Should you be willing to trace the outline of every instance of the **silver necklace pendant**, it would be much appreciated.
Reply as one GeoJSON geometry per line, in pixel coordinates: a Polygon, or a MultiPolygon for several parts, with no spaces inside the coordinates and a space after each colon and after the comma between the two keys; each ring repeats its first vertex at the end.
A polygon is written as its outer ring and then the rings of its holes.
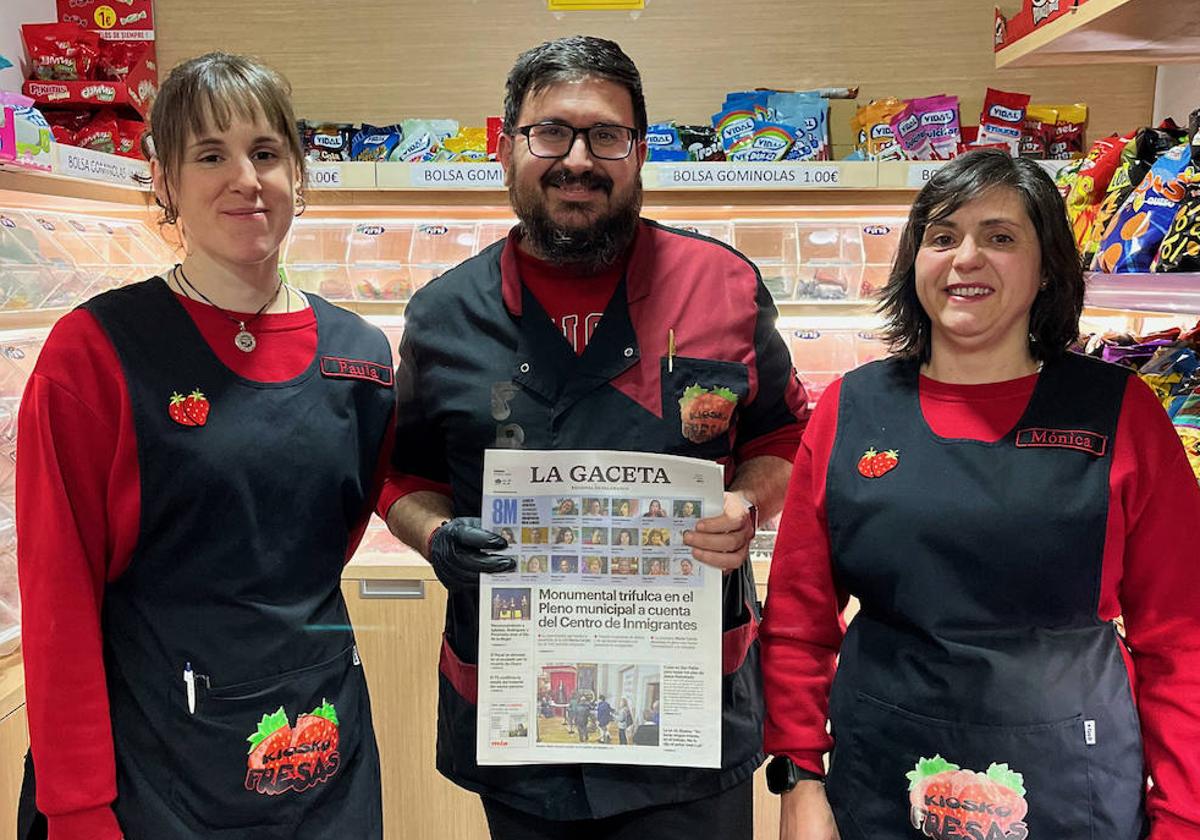
{"type": "Polygon", "coordinates": [[[254,336],[245,328],[244,324],[240,324],[239,332],[235,336],[234,342],[236,347],[240,350],[246,353],[250,353],[256,349],[257,342],[254,336]]]}

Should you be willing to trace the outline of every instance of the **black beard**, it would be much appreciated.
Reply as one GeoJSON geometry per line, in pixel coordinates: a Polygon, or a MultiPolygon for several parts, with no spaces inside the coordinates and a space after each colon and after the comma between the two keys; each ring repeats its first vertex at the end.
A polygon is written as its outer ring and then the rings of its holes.
{"type": "MultiPolygon", "coordinates": [[[[535,255],[551,265],[566,266],[581,274],[597,274],[609,268],[621,259],[636,235],[642,203],[642,184],[639,176],[628,200],[614,207],[610,212],[584,227],[564,226],[554,221],[548,213],[543,195],[524,196],[513,183],[509,188],[510,202],[520,222],[521,233],[535,255]]],[[[612,181],[606,177],[588,172],[575,175],[559,170],[542,179],[542,188],[578,183],[588,188],[597,186],[612,194],[612,181]]]]}

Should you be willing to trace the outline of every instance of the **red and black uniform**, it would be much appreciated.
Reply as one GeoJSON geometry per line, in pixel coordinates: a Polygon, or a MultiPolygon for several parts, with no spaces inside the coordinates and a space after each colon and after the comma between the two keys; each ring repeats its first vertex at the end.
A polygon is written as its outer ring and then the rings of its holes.
{"type": "MultiPolygon", "coordinates": [[[[807,412],[805,397],[775,326],[775,307],[753,264],[725,245],[645,221],[640,226],[626,266],[586,344],[578,355],[521,275],[516,232],[420,290],[408,305],[398,368],[396,478],[380,506],[410,490],[443,488],[452,497],[455,516],[480,515],[483,452],[488,448],[597,449],[670,453],[711,459],[723,464],[730,479],[738,463],[763,454],[792,458],[807,412]],[[738,400],[727,428],[702,436],[689,426],[680,401],[691,386],[729,389],[738,400]],[[669,360],[668,333],[674,330],[676,355],[669,360]]],[[[655,805],[696,800],[745,783],[762,760],[756,605],[751,567],[746,563],[741,572],[725,576],[722,769],[718,770],[605,765],[478,766],[475,761],[479,592],[474,589],[452,594],[448,604],[440,683],[438,769],[454,782],[519,811],[552,820],[598,819],[655,805]]],[[[559,276],[560,289],[576,281],[559,276]]]]}
{"type": "Polygon", "coordinates": [[[382,836],[378,762],[366,688],[339,585],[341,569],[360,538],[375,499],[393,411],[390,357],[386,339],[359,319],[311,295],[311,310],[262,318],[254,327],[260,344],[254,355],[233,349],[233,324],[217,311],[174,296],[158,278],[99,296],[59,322],[43,350],[23,400],[18,465],[18,526],[28,707],[39,808],[48,815],[50,838],[143,838],[240,835],[271,837],[382,836]],[[195,679],[195,710],[191,711],[184,676],[189,662],[195,679]],[[174,394],[203,393],[182,411],[174,394]]]}
{"type": "Polygon", "coordinates": [[[1200,599],[1192,582],[1195,552],[1185,525],[1200,516],[1200,494],[1169,421],[1151,391],[1125,370],[1069,354],[1047,364],[1040,375],[991,385],[951,386],[919,377],[915,363],[891,359],[853,371],[823,396],[798,455],[773,563],[763,636],[768,748],[817,773],[833,736],[827,791],[843,839],[925,838],[1136,840],[1144,835],[1147,811],[1153,840],[1198,840],[1200,828],[1200,599]],[[862,606],[844,636],[838,616],[849,594],[862,606]],[[1120,639],[1112,620],[1122,614],[1128,637],[1120,639]],[[1156,783],[1144,802],[1147,771],[1156,783]]]}

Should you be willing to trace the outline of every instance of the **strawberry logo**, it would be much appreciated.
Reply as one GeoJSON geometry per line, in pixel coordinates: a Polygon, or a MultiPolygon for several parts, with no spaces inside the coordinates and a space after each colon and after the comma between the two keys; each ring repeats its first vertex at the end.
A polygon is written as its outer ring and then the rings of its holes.
{"type": "Polygon", "coordinates": [[[889,472],[898,465],[899,455],[898,450],[887,450],[883,452],[878,452],[872,447],[867,450],[858,461],[857,468],[860,475],[867,478],[878,478],[889,472]]]}
{"type": "Polygon", "coordinates": [[[288,715],[282,706],[270,715],[264,714],[256,732],[247,738],[250,748],[245,786],[247,790],[273,796],[291,791],[302,792],[326,781],[336,774],[340,764],[339,743],[339,722],[334,706],[325,700],[312,712],[298,716],[295,728],[290,725],[288,715]]]}
{"type": "Polygon", "coordinates": [[[914,769],[908,772],[911,824],[926,837],[938,840],[955,837],[971,837],[986,840],[1027,840],[1028,828],[1024,820],[1028,809],[1022,775],[1010,769],[1007,764],[992,763],[985,773],[963,769],[937,755],[931,759],[921,758],[914,769]]]}
{"type": "Polygon", "coordinates": [[[707,389],[696,383],[686,389],[679,401],[681,413],[682,433],[685,438],[693,443],[701,444],[712,440],[729,429],[738,398],[732,390],[722,387],[707,389]]]}
{"type": "Polygon", "coordinates": [[[169,401],[168,412],[171,419],[177,423],[184,426],[195,426],[196,424],[187,414],[184,405],[185,397],[177,392],[174,392],[169,401]]]}
{"type": "Polygon", "coordinates": [[[168,412],[171,419],[182,426],[204,426],[207,421],[210,409],[210,403],[198,388],[185,397],[174,391],[169,401],[168,412]]]}

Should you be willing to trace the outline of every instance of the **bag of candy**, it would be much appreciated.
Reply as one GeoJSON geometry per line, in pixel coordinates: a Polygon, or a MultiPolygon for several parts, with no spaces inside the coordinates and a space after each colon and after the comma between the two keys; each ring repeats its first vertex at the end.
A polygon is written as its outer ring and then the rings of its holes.
{"type": "Polygon", "coordinates": [[[681,147],[687,152],[689,160],[698,161],[721,161],[726,159],[726,155],[714,129],[710,126],[696,125],[676,125],[679,134],[681,147]]]}
{"type": "Polygon", "coordinates": [[[378,127],[365,123],[352,137],[350,145],[350,159],[357,161],[385,161],[390,153],[401,141],[403,136],[399,125],[394,125],[378,127]]]}
{"type": "Polygon", "coordinates": [[[1010,153],[1015,156],[1019,153],[1019,145],[1028,105],[1031,97],[1027,94],[1006,92],[988,88],[980,118],[978,143],[1002,143],[1009,147],[1010,153]]]}
{"type": "Polygon", "coordinates": [[[30,62],[30,75],[32,79],[67,81],[95,79],[95,66],[100,54],[100,38],[98,33],[87,30],[73,23],[24,24],[20,27],[30,62]]]}
{"type": "Polygon", "coordinates": [[[351,159],[350,152],[352,139],[356,131],[351,123],[315,123],[300,119],[298,126],[306,158],[312,161],[346,161],[351,159]]]}
{"type": "Polygon", "coordinates": [[[910,100],[909,106],[919,116],[922,129],[928,137],[934,159],[947,160],[954,156],[961,141],[959,106],[958,96],[941,95],[910,100]]]}
{"type": "Polygon", "coordinates": [[[1076,103],[1071,105],[1054,106],[1058,114],[1048,148],[1048,158],[1055,160],[1069,160],[1082,156],[1085,145],[1084,134],[1087,121],[1088,110],[1086,104],[1076,103]]]}
{"type": "Polygon", "coordinates": [[[927,129],[921,123],[921,116],[909,102],[901,112],[892,117],[890,124],[892,131],[904,157],[909,160],[933,160],[933,148],[927,129]]]}
{"type": "Polygon", "coordinates": [[[1053,136],[1053,130],[1058,118],[1057,109],[1041,105],[1030,105],[1027,109],[1019,146],[1019,156],[1033,159],[1046,159],[1048,148],[1053,136]]]}

